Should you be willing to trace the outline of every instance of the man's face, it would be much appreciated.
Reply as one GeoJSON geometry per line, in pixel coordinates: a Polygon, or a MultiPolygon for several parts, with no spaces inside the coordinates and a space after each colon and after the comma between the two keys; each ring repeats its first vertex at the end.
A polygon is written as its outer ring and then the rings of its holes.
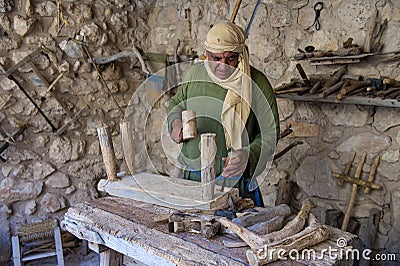
{"type": "Polygon", "coordinates": [[[234,52],[212,53],[208,51],[206,51],[206,55],[209,61],[211,70],[214,74],[216,76],[220,79],[224,80],[231,76],[238,64],[238,62],[239,54],[234,52]]]}

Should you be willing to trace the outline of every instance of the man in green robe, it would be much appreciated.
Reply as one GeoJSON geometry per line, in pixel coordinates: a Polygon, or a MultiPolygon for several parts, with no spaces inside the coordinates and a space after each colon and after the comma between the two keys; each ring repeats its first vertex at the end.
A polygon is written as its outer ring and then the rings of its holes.
{"type": "Polygon", "coordinates": [[[200,134],[205,133],[215,133],[217,149],[216,158],[216,175],[226,179],[227,183],[239,188],[240,196],[244,198],[252,198],[257,206],[263,206],[262,200],[255,177],[264,170],[268,162],[272,162],[279,133],[279,120],[275,95],[269,81],[263,73],[250,66],[248,49],[245,43],[245,38],[243,29],[233,23],[223,22],[212,27],[208,33],[205,43],[207,60],[191,67],[186,74],[175,96],[171,98],[168,110],[168,128],[173,140],[178,143],[184,142],[178,161],[185,165],[184,178],[201,182],[200,172],[201,168],[200,157],[200,134]],[[198,138],[183,141],[182,130],[182,119],[181,114],[183,110],[195,110],[198,138]],[[236,157],[232,159],[225,165],[226,156],[230,150],[235,150],[236,157]]]}

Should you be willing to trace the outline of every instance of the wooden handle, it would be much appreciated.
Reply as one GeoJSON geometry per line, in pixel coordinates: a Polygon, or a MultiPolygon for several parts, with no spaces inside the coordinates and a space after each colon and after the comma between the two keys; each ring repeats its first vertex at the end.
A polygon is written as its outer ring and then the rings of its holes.
{"type": "Polygon", "coordinates": [[[237,0],[232,14],[230,20],[231,23],[234,23],[235,19],[237,14],[242,0],[237,0]]]}

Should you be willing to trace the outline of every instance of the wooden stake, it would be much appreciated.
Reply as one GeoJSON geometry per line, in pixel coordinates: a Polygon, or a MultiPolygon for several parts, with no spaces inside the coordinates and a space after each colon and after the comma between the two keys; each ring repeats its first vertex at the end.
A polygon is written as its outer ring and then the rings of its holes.
{"type": "MultiPolygon", "coordinates": [[[[357,193],[357,189],[358,185],[357,184],[353,184],[352,187],[352,192],[350,200],[345,215],[342,225],[341,230],[346,231],[347,227],[350,217],[353,206],[355,202],[355,198],[357,193]]],[[[363,152],[362,156],[356,170],[355,177],[356,178],[360,178],[363,166],[365,162],[367,154],[366,152],[363,152]]]]}
{"type": "Polygon", "coordinates": [[[214,197],[214,191],[216,174],[215,170],[216,166],[216,155],[217,149],[216,142],[215,137],[216,139],[216,134],[212,133],[205,133],[201,135],[201,172],[202,194],[202,200],[212,200],[214,197]]]}
{"type": "Polygon", "coordinates": [[[193,110],[186,110],[182,112],[182,124],[183,140],[187,140],[192,139],[197,137],[196,117],[196,112],[193,110]]]}
{"type": "Polygon", "coordinates": [[[111,135],[108,127],[104,126],[97,129],[101,150],[103,156],[103,160],[104,162],[107,175],[109,181],[114,182],[117,178],[117,166],[115,154],[111,135]]]}
{"type": "Polygon", "coordinates": [[[131,122],[128,122],[124,121],[120,123],[120,128],[122,145],[124,162],[126,167],[126,174],[129,175],[136,173],[135,168],[134,160],[135,152],[133,151],[134,143],[133,126],[131,122]]]}

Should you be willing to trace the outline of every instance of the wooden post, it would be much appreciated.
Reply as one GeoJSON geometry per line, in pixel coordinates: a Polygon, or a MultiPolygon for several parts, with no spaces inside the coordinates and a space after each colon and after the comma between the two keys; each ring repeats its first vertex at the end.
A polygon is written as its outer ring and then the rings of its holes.
{"type": "Polygon", "coordinates": [[[134,134],[133,136],[134,131],[132,125],[132,124],[133,123],[124,121],[120,123],[121,139],[123,152],[123,156],[126,168],[126,174],[128,175],[132,174],[132,175],[136,172],[135,169],[134,159],[135,153],[133,150],[134,144],[134,134]]]}
{"type": "Polygon", "coordinates": [[[205,133],[201,135],[201,172],[202,194],[202,200],[212,200],[214,197],[214,191],[216,174],[215,170],[216,166],[216,154],[217,150],[216,143],[216,134],[212,133],[205,133]]]}
{"type": "Polygon", "coordinates": [[[101,150],[103,156],[103,160],[104,162],[107,175],[109,181],[114,182],[117,178],[117,166],[115,154],[113,146],[112,139],[109,129],[106,125],[97,129],[101,150]]]}
{"type": "Polygon", "coordinates": [[[182,124],[183,140],[185,140],[192,139],[197,137],[196,117],[196,112],[193,110],[186,110],[182,112],[182,124]]]}
{"type": "Polygon", "coordinates": [[[107,249],[106,251],[100,253],[100,266],[122,266],[123,264],[123,254],[111,249],[107,249]]]}

